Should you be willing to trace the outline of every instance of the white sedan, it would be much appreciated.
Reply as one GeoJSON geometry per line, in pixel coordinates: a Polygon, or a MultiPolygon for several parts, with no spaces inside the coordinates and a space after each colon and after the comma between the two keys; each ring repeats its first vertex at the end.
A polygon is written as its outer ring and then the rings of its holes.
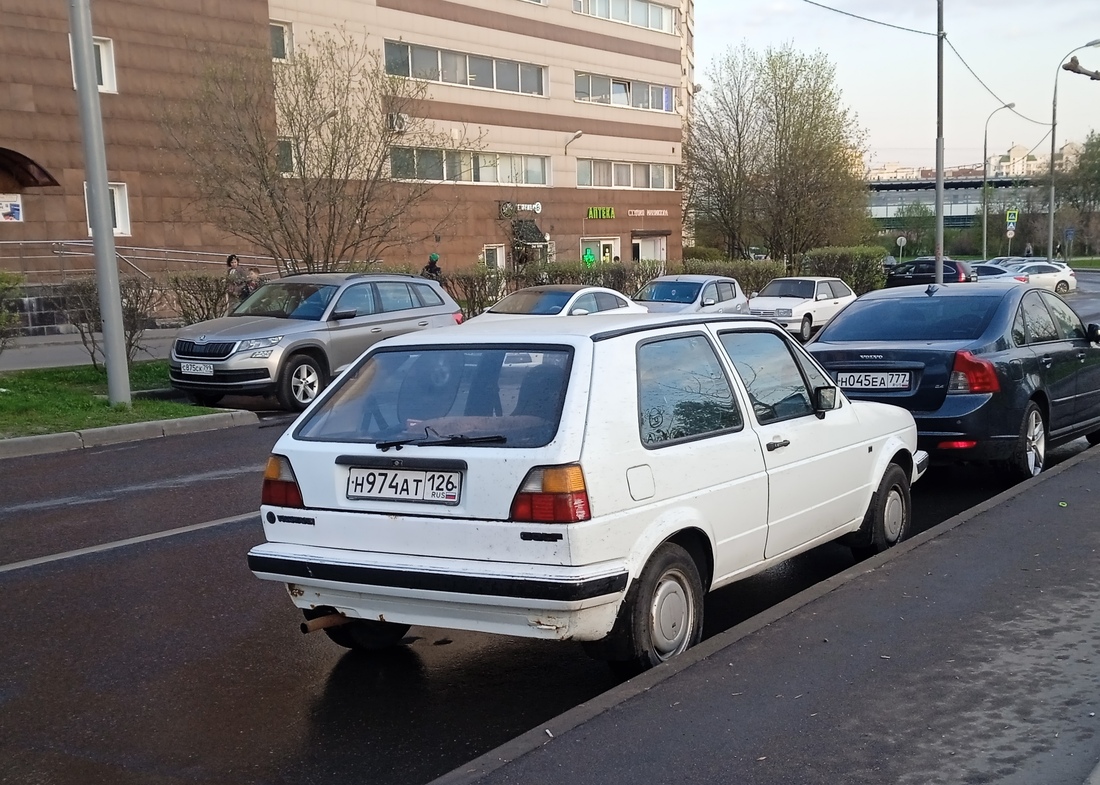
{"type": "Polygon", "coordinates": [[[544,285],[524,288],[506,296],[485,312],[474,318],[480,322],[496,319],[523,316],[581,316],[593,314],[604,314],[649,313],[645,307],[630,300],[621,293],[609,288],[578,285],[544,285]]]}
{"type": "Polygon", "coordinates": [[[1039,261],[1008,265],[1008,269],[1015,273],[1028,275],[1030,284],[1054,291],[1059,294],[1066,294],[1077,289],[1077,281],[1074,271],[1067,266],[1050,263],[1046,261],[1039,261]]]}
{"type": "Polygon", "coordinates": [[[788,331],[798,335],[803,342],[808,341],[815,330],[821,328],[843,308],[856,299],[856,295],[841,279],[822,277],[773,278],[760,292],[754,292],[749,301],[749,311],[752,316],[771,318],[783,325],[788,331]]]}

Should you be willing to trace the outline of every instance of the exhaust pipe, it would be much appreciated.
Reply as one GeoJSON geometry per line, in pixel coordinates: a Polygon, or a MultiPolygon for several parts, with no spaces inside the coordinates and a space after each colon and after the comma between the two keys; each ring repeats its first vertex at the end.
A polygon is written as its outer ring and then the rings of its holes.
{"type": "Polygon", "coordinates": [[[333,627],[342,626],[354,620],[341,613],[334,613],[323,616],[301,623],[300,628],[302,634],[306,634],[333,627]]]}

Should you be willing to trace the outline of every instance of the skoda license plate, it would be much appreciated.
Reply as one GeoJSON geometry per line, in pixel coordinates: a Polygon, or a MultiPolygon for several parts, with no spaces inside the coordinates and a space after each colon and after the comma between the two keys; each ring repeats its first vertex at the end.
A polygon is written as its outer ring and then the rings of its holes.
{"type": "Polygon", "coordinates": [[[462,472],[451,471],[357,468],[349,469],[346,494],[348,499],[380,499],[421,502],[455,505],[459,503],[461,491],[462,472]]]}
{"type": "Polygon", "coordinates": [[[207,363],[181,362],[181,372],[184,374],[208,376],[213,376],[213,364],[207,363]]]}

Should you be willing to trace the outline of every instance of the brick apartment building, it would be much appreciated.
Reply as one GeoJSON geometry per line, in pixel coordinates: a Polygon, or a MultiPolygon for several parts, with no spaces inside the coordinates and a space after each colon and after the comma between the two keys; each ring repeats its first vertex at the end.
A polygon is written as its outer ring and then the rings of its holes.
{"type": "MultiPolygon", "coordinates": [[[[92,13],[116,235],[119,246],[219,253],[241,249],[241,241],[199,221],[188,208],[193,188],[177,159],[167,153],[161,121],[167,107],[195,93],[205,48],[229,45],[289,58],[314,30],[368,31],[367,44],[384,56],[389,73],[428,81],[430,100],[422,104],[424,116],[440,129],[476,127],[480,131],[479,162],[456,182],[439,166],[440,182],[421,209],[431,210],[431,198],[462,207],[444,234],[395,248],[383,261],[419,265],[430,252],[439,252],[446,270],[483,260],[492,265],[508,265],[517,224],[535,256],[676,259],[680,254],[682,218],[677,180],[684,118],[689,111],[694,77],[692,45],[693,1],[609,0],[334,0],[321,4],[297,0],[93,0],[92,13]]],[[[80,127],[68,36],[68,5],[62,0],[0,0],[0,50],[5,66],[0,72],[0,265],[10,267],[13,243],[88,240],[80,127]]],[[[394,164],[422,154],[432,162],[433,151],[406,151],[394,164]]]]}

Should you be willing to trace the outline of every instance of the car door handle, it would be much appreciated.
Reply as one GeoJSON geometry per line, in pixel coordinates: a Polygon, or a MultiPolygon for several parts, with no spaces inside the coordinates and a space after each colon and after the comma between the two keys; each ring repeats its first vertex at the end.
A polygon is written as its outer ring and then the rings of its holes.
{"type": "Polygon", "coordinates": [[[1044,364],[1048,368],[1053,364],[1053,358],[1049,356],[1045,356],[1040,358],[1040,362],[1044,364]]]}
{"type": "Polygon", "coordinates": [[[423,321],[418,322],[418,326],[422,327],[426,327],[431,323],[427,320],[423,320],[423,321]]]}
{"type": "Polygon", "coordinates": [[[382,327],[375,327],[370,330],[371,333],[378,333],[382,331],[382,327]]]}
{"type": "Polygon", "coordinates": [[[776,441],[767,442],[766,447],[768,451],[774,451],[781,448],[788,446],[790,444],[789,440],[780,440],[776,441]]]}
{"type": "Polygon", "coordinates": [[[1079,351],[1081,352],[1078,352],[1077,357],[1081,362],[1084,362],[1087,357],[1087,352],[1083,351],[1079,351]]]}

